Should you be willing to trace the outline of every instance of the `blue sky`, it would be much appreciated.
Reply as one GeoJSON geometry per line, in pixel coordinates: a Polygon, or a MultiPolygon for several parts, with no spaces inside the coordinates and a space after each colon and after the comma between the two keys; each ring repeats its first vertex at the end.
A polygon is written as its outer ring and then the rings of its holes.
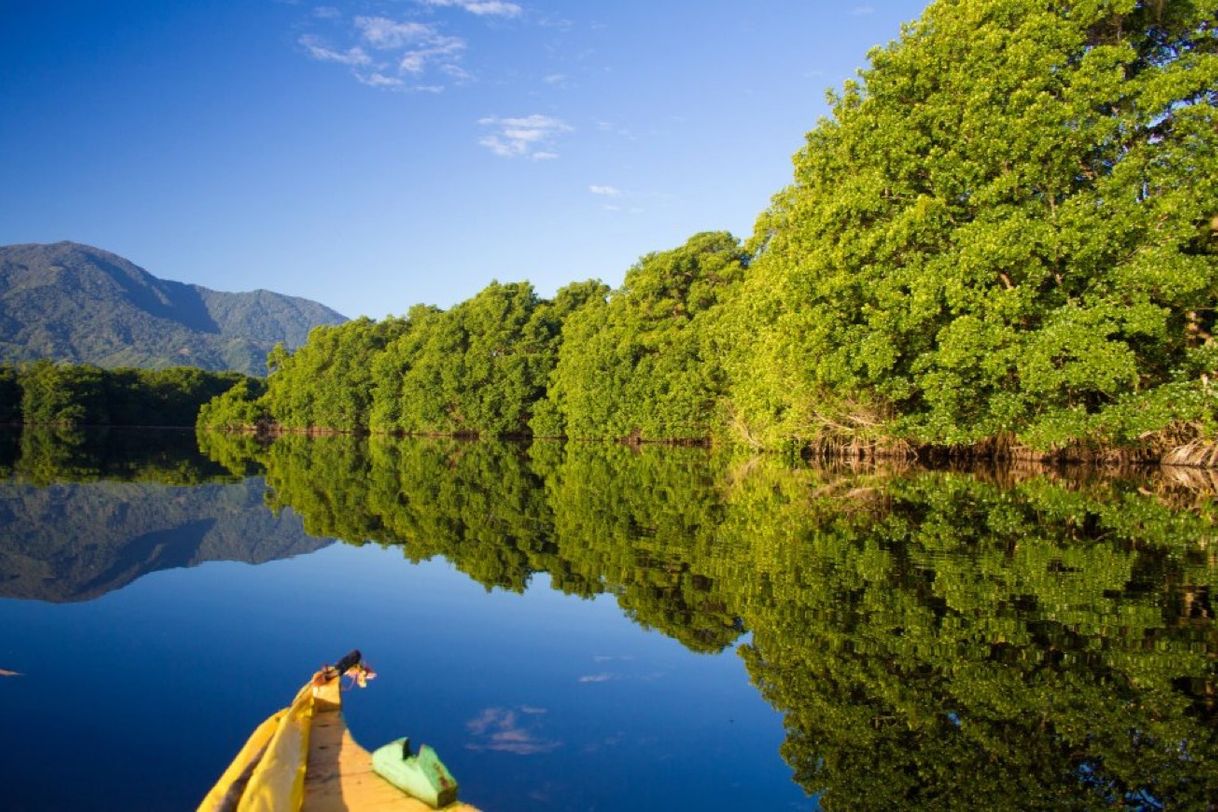
{"type": "Polygon", "coordinates": [[[596,276],[616,286],[639,255],[677,245],[697,231],[727,229],[744,238],[768,200],[791,176],[790,156],[826,108],[823,94],[864,65],[867,49],[897,37],[901,22],[917,18],[924,3],[904,0],[816,0],[559,2],[555,0],[326,0],[320,3],[243,0],[49,2],[8,0],[0,37],[0,243],[80,240],[121,254],[159,276],[231,291],[264,288],[316,299],[350,316],[400,314],[419,301],[449,307],[491,282],[528,279],[546,296],[565,283],[596,276]]]}

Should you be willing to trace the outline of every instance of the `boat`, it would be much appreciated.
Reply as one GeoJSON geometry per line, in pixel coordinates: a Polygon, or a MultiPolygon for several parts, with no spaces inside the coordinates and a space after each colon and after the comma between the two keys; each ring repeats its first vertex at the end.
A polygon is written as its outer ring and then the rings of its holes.
{"type": "Polygon", "coordinates": [[[409,739],[400,739],[370,753],[351,737],[342,714],[342,688],[344,676],[362,686],[374,673],[366,666],[359,651],[353,651],[332,666],[324,666],[298,692],[290,705],[260,723],[198,808],[199,812],[338,812],[342,810],[374,810],[378,812],[424,812],[439,808],[451,812],[478,812],[474,807],[456,802],[457,783],[432,750],[425,745],[413,754],[409,739]]]}

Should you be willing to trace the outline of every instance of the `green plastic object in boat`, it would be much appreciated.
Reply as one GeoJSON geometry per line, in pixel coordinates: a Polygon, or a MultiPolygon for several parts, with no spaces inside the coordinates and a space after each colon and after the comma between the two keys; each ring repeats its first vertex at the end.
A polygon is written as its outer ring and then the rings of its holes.
{"type": "Polygon", "coordinates": [[[409,738],[403,738],[394,741],[372,752],[372,762],[374,771],[398,788],[435,808],[446,806],[456,801],[458,784],[430,746],[422,745],[417,755],[411,755],[409,738]]]}

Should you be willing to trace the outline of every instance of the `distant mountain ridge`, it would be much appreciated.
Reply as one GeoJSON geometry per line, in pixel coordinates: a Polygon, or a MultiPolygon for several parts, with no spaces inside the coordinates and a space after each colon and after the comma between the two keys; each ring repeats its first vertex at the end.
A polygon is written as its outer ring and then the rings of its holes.
{"type": "Polygon", "coordinates": [[[98,248],[70,242],[0,246],[0,363],[50,358],[109,367],[125,366],[160,368],[185,364],[213,370],[230,369],[257,375],[265,374],[265,354],[280,340],[292,349],[303,343],[312,327],[322,324],[339,324],[348,320],[336,311],[310,300],[261,290],[245,293],[220,292],[196,285],[160,279],[124,258],[98,248]]]}

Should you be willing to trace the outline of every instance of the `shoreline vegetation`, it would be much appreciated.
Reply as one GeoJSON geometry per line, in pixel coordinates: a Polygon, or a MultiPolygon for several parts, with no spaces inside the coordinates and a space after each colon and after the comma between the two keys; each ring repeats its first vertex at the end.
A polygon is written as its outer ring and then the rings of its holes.
{"type": "Polygon", "coordinates": [[[746,242],[724,232],[699,233],[677,248],[642,256],[616,290],[597,280],[576,282],[543,299],[528,282],[497,283],[447,310],[417,304],[403,316],[317,327],[295,352],[278,345],[269,355],[267,379],[242,378],[198,409],[201,430],[617,440],[625,443],[712,444],[817,457],[1068,461],[1218,467],[1218,123],[1218,25],[1208,4],[1194,0],[1102,0],[1065,4],[1028,0],[936,0],[894,42],[869,52],[869,66],[829,97],[832,113],[818,122],[794,158],[794,182],[776,194],[746,242]]]}
{"type": "Polygon", "coordinates": [[[830,97],[832,113],[817,124],[794,159],[794,182],[775,196],[746,243],[724,232],[699,233],[677,248],[643,256],[614,291],[596,280],[574,283],[543,300],[528,283],[494,284],[447,311],[419,305],[402,317],[317,328],[296,352],[272,351],[265,390],[248,384],[211,401],[199,415],[203,428],[542,437],[734,444],[757,450],[797,449],[805,455],[1162,463],[1214,467],[1218,457],[1218,348],[1213,339],[1218,280],[1218,28],[1203,2],[1110,0],[1065,5],[1023,0],[939,0],[893,42],[869,53],[870,66],[830,97]]]}

